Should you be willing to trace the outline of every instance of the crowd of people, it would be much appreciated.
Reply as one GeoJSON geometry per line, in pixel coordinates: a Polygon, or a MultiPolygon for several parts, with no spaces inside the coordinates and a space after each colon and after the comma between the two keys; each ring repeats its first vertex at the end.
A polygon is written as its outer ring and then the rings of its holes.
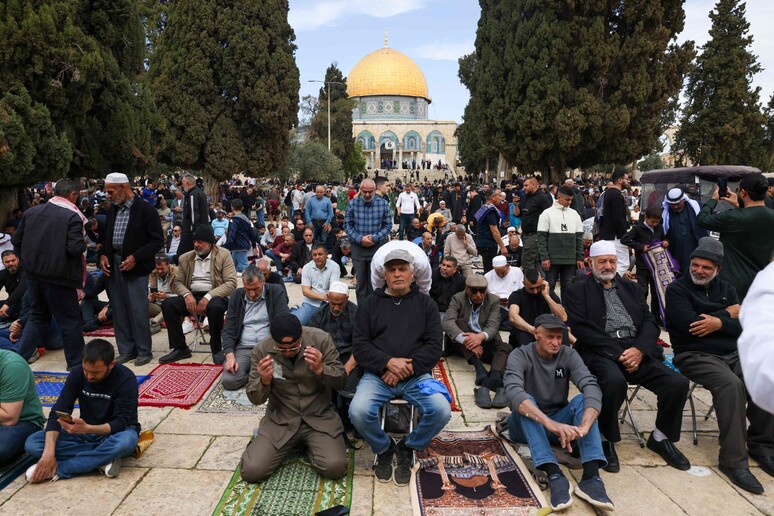
{"type": "MultiPolygon", "coordinates": [[[[760,494],[764,488],[749,470],[749,456],[774,477],[774,418],[758,390],[750,401],[743,379],[744,358],[738,351],[748,329],[741,314],[760,313],[760,304],[771,299],[771,287],[755,277],[771,273],[774,248],[774,187],[761,173],[743,176],[737,192],[715,193],[703,206],[679,187],[667,191],[662,204],[642,207],[626,172],[617,169],[610,178],[573,178],[549,186],[533,175],[487,185],[476,182],[405,182],[363,177],[348,184],[228,182],[211,198],[191,173],[139,183],[117,172],[94,184],[66,179],[31,190],[30,207],[16,212],[4,228],[12,243],[2,254],[0,281],[7,296],[0,304],[0,464],[26,451],[41,460],[26,473],[31,482],[70,477],[99,468],[114,477],[138,439],[137,384],[130,368],[153,361],[151,337],[165,326],[170,350],[157,360],[164,364],[192,357],[185,335],[197,327],[208,329],[212,361],[223,366],[222,384],[227,391],[244,388],[253,404],[267,403],[267,413],[241,459],[242,479],[260,483],[272,474],[289,451],[304,444],[313,468],[325,477],[338,478],[346,472],[345,431],[352,430],[372,447],[376,480],[407,485],[415,452],[423,450],[450,420],[449,392],[430,373],[444,354],[460,354],[475,373],[474,401],[481,409],[511,408],[505,437],[530,446],[532,464],[548,476],[554,511],[571,505],[573,488],[559,467],[552,445],[578,452],[584,471],[574,493],[601,510],[614,508],[598,470],[614,473],[620,470],[615,444],[621,440],[618,418],[632,384],[655,393],[658,413],[646,446],[674,468],[687,471],[691,463],[679,449],[683,410],[693,381],[711,391],[720,431],[719,469],[744,490],[760,494]],[[28,363],[38,358],[41,342],[49,349],[63,348],[70,376],[47,421],[43,416],[28,363]],[[406,437],[394,441],[380,422],[381,406],[395,398],[403,398],[422,414],[406,437]],[[676,279],[666,287],[649,266],[648,253],[657,246],[672,253],[676,279]],[[85,343],[83,333],[112,320],[117,350],[103,338],[85,343]],[[302,304],[290,307],[286,283],[301,284],[302,304]],[[674,360],[665,360],[662,327],[669,333],[674,360]],[[568,400],[570,382],[580,393],[568,400]],[[733,209],[717,211],[721,199],[733,209]],[[78,402],[81,417],[69,416],[78,402]]],[[[750,353],[761,353],[747,333],[750,353]]]]}

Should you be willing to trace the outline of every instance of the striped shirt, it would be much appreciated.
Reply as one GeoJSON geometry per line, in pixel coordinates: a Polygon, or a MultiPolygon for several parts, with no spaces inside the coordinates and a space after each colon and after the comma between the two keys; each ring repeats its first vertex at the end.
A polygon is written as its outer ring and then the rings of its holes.
{"type": "Polygon", "coordinates": [[[609,289],[603,288],[605,302],[606,312],[605,331],[610,334],[621,331],[621,337],[629,337],[636,334],[635,326],[633,321],[617,292],[617,288],[615,284],[609,289]]]}
{"type": "Polygon", "coordinates": [[[351,243],[359,245],[364,236],[371,235],[376,245],[386,242],[392,226],[392,216],[388,202],[375,194],[372,200],[369,204],[361,197],[354,198],[348,203],[344,222],[344,229],[351,243]]]}
{"type": "Polygon", "coordinates": [[[114,222],[114,228],[112,242],[113,249],[121,250],[123,246],[125,236],[129,221],[130,209],[135,199],[135,195],[132,195],[129,199],[122,204],[117,204],[117,210],[114,222]]]}

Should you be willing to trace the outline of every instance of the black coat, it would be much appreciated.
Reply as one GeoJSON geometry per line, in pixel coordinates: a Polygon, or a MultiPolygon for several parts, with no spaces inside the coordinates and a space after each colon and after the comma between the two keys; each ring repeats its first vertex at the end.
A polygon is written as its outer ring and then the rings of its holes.
{"type": "Polygon", "coordinates": [[[599,238],[602,240],[612,240],[623,237],[628,227],[630,218],[626,202],[620,190],[611,187],[605,190],[603,198],[603,210],[601,222],[599,228],[599,238]]]}
{"type": "MultiPolygon", "coordinates": [[[[124,276],[141,276],[148,275],[155,267],[155,255],[164,249],[164,241],[162,229],[158,213],[155,208],[135,194],[134,200],[129,210],[129,219],[123,243],[122,258],[134,256],[136,263],[135,267],[129,271],[123,272],[124,276]]],[[[115,218],[119,207],[115,204],[109,212],[106,224],[105,236],[100,254],[107,256],[112,267],[115,252],[112,244],[115,218]]]]}
{"type": "Polygon", "coordinates": [[[184,196],[183,216],[181,228],[181,234],[194,233],[199,225],[209,225],[209,209],[206,195],[199,187],[193,186],[184,196]],[[193,215],[192,212],[192,205],[193,207],[193,215]]]}
{"type": "MultiPolygon", "coordinates": [[[[245,306],[245,297],[244,288],[237,288],[231,295],[229,299],[228,308],[225,324],[222,332],[222,344],[224,353],[233,353],[236,347],[239,343],[244,326],[245,306]]],[[[266,300],[266,306],[269,318],[271,320],[281,315],[289,313],[288,302],[288,296],[284,289],[276,285],[265,283],[263,294],[266,300]]]]}
{"type": "MultiPolygon", "coordinates": [[[[568,325],[577,339],[576,348],[582,356],[591,353],[616,360],[624,350],[619,339],[611,338],[605,331],[606,312],[603,289],[593,276],[589,275],[573,284],[569,288],[567,294],[563,296],[563,301],[568,317],[568,325]]],[[[635,336],[630,344],[644,353],[646,358],[660,359],[664,352],[657,342],[660,331],[648,307],[639,285],[616,275],[615,280],[618,295],[634,323],[635,336]]]]}
{"type": "Polygon", "coordinates": [[[660,222],[652,231],[644,222],[637,222],[621,239],[621,243],[635,250],[636,260],[636,264],[638,268],[647,268],[646,264],[642,256],[643,254],[644,246],[649,244],[654,241],[664,241],[664,235],[663,226],[660,222]]]}
{"type": "Polygon", "coordinates": [[[459,271],[450,278],[443,278],[440,274],[440,269],[433,269],[431,287],[429,293],[430,297],[437,303],[439,312],[446,312],[452,297],[456,294],[465,290],[466,278],[459,271]]]}

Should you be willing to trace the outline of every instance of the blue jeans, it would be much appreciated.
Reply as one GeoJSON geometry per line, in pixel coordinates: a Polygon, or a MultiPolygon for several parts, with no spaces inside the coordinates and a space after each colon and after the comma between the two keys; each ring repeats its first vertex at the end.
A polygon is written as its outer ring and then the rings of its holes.
{"type": "Polygon", "coordinates": [[[302,326],[307,325],[319,308],[306,301],[304,301],[298,308],[291,310],[291,314],[295,315],[299,320],[302,326]]]}
{"type": "MultiPolygon", "coordinates": [[[[57,461],[57,474],[61,479],[71,478],[77,475],[90,472],[117,459],[130,455],[133,451],[138,441],[138,433],[133,429],[129,429],[107,436],[100,436],[92,434],[70,434],[62,430],[56,444],[55,457],[57,461]]],[[[32,456],[38,458],[42,456],[45,445],[45,429],[30,435],[25,444],[25,450],[32,456]]]]}
{"type": "Polygon", "coordinates": [[[257,214],[257,221],[259,226],[265,226],[265,213],[263,209],[258,211],[257,210],[256,216],[257,214]]]}
{"type": "MultiPolygon", "coordinates": [[[[537,467],[547,463],[558,463],[551,449],[551,445],[560,443],[558,436],[550,432],[540,423],[514,411],[509,418],[508,423],[509,434],[512,441],[529,444],[533,464],[537,467]]],[[[607,464],[601,445],[601,437],[596,420],[592,425],[587,435],[577,440],[582,464],[594,460],[602,461],[603,465],[607,464]]],[[[555,422],[571,425],[579,426],[582,422],[584,411],[584,398],[583,394],[578,394],[563,408],[556,412],[546,415],[555,422]]],[[[535,402],[534,398],[530,396],[531,401],[535,402]]]]}
{"type": "Polygon", "coordinates": [[[30,435],[39,430],[38,426],[28,421],[19,421],[16,425],[10,426],[0,426],[0,467],[7,465],[24,453],[25,446],[25,442],[30,435]]]}
{"type": "Polygon", "coordinates": [[[313,230],[313,234],[314,236],[313,241],[325,244],[328,242],[329,232],[324,229],[325,220],[311,220],[311,226],[313,230]]]}
{"type": "Polygon", "coordinates": [[[231,251],[231,256],[235,266],[236,272],[241,273],[248,265],[247,254],[247,250],[238,250],[236,251],[231,251]]]}
{"type": "Polygon", "coordinates": [[[280,256],[274,254],[272,249],[266,250],[266,257],[274,261],[275,265],[277,269],[277,273],[281,275],[283,274],[284,265],[283,264],[280,256]]]}
{"type": "Polygon", "coordinates": [[[400,214],[399,221],[398,239],[403,241],[404,233],[411,225],[415,214],[400,214]]]}
{"type": "Polygon", "coordinates": [[[367,371],[360,380],[349,408],[349,415],[351,422],[376,454],[385,452],[390,447],[390,438],[381,427],[379,419],[379,409],[393,398],[402,398],[418,408],[422,415],[418,424],[406,438],[405,445],[413,449],[420,450],[426,449],[430,442],[445,426],[451,418],[450,404],[442,394],[438,393],[427,395],[421,393],[418,384],[424,381],[432,379],[432,376],[428,373],[400,382],[394,387],[389,386],[379,377],[367,371]]]}

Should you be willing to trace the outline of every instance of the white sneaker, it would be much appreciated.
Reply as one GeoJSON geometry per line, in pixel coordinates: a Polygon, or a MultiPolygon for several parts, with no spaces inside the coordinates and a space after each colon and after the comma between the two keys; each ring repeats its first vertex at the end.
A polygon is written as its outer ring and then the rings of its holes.
{"type": "MultiPolygon", "coordinates": [[[[27,481],[30,482],[35,472],[37,464],[34,464],[27,469],[25,475],[27,481]]],[[[59,479],[58,475],[56,475],[50,479],[50,482],[54,482],[58,480],[59,479]]]]}
{"type": "Polygon", "coordinates": [[[189,318],[186,318],[183,323],[182,326],[182,330],[184,334],[188,334],[194,330],[194,328],[193,324],[189,318]]]}
{"type": "Polygon", "coordinates": [[[98,468],[104,472],[106,476],[110,478],[114,478],[118,476],[120,472],[121,468],[121,457],[109,463],[98,468]]]}
{"type": "Polygon", "coordinates": [[[201,326],[203,330],[207,330],[209,329],[209,325],[207,317],[205,317],[201,324],[201,326]]]}

